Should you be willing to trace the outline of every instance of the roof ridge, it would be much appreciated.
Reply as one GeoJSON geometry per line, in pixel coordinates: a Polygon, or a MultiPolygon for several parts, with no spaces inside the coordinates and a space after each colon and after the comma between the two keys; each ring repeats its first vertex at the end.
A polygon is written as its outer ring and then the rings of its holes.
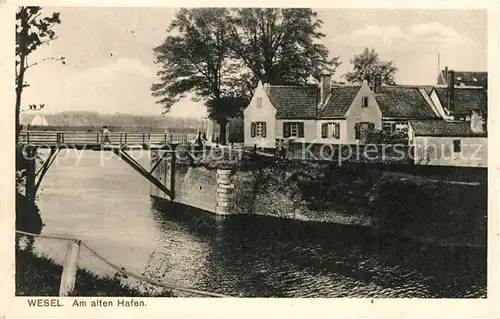
{"type": "Polygon", "coordinates": [[[292,88],[307,88],[311,86],[312,86],[314,85],[307,86],[309,85],[270,85],[270,87],[281,88],[279,87],[292,88]]]}

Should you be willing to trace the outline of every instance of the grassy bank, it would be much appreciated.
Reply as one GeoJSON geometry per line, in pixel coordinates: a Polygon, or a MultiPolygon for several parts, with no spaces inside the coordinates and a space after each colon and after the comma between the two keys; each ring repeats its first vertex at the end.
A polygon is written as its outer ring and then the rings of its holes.
{"type": "MultiPolygon", "coordinates": [[[[32,251],[16,249],[16,296],[58,296],[59,290],[60,280],[62,272],[62,266],[56,264],[51,260],[42,256],[36,256],[32,251]]],[[[76,279],[74,296],[104,296],[117,297],[121,296],[134,297],[152,297],[159,296],[168,297],[173,296],[168,291],[160,293],[151,294],[143,292],[137,288],[124,285],[117,277],[99,277],[83,269],[78,269],[76,279]]]]}

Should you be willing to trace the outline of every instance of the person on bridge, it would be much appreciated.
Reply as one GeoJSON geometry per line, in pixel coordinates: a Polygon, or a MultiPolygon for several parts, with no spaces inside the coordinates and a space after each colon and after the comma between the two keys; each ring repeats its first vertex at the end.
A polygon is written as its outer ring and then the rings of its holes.
{"type": "Polygon", "coordinates": [[[111,144],[111,142],[109,138],[109,134],[110,132],[107,126],[103,126],[102,133],[103,134],[102,141],[103,145],[105,143],[111,144]]]}

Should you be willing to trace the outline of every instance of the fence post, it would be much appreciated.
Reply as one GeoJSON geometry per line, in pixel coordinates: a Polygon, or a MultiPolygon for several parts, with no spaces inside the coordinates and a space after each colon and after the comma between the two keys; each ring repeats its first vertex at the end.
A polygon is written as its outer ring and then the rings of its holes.
{"type": "Polygon", "coordinates": [[[96,143],[99,144],[99,133],[96,133],[96,143]]]}
{"type": "Polygon", "coordinates": [[[69,241],[65,261],[63,267],[63,271],[61,276],[61,280],[59,292],[59,296],[67,296],[73,293],[75,285],[77,268],[77,264],[80,250],[80,241],[69,241]]]}
{"type": "Polygon", "coordinates": [[[26,159],[27,161],[26,178],[25,195],[30,202],[34,202],[36,194],[35,191],[35,186],[36,164],[36,155],[37,151],[36,146],[28,145],[26,149],[26,159]]]}
{"type": "Polygon", "coordinates": [[[128,133],[125,133],[125,140],[124,144],[127,145],[127,139],[128,133]]]}
{"type": "Polygon", "coordinates": [[[171,152],[171,156],[170,175],[170,186],[171,196],[170,200],[173,201],[175,197],[175,179],[176,161],[177,153],[175,150],[171,152]]]}

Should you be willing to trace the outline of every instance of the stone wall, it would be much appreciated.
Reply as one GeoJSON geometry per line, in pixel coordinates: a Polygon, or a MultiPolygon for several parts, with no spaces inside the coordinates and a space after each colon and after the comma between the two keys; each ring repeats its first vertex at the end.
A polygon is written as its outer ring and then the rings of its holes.
{"type": "MultiPolygon", "coordinates": [[[[214,213],[226,215],[231,213],[233,206],[233,192],[234,186],[231,181],[230,175],[232,171],[228,170],[211,169],[201,166],[194,167],[185,162],[181,161],[177,159],[173,169],[174,173],[172,175],[172,165],[171,156],[169,155],[158,165],[153,174],[157,179],[169,188],[173,180],[174,202],[180,203],[214,213]]],[[[156,197],[169,200],[169,197],[163,192],[153,185],[150,185],[150,195],[156,197]]]]}

